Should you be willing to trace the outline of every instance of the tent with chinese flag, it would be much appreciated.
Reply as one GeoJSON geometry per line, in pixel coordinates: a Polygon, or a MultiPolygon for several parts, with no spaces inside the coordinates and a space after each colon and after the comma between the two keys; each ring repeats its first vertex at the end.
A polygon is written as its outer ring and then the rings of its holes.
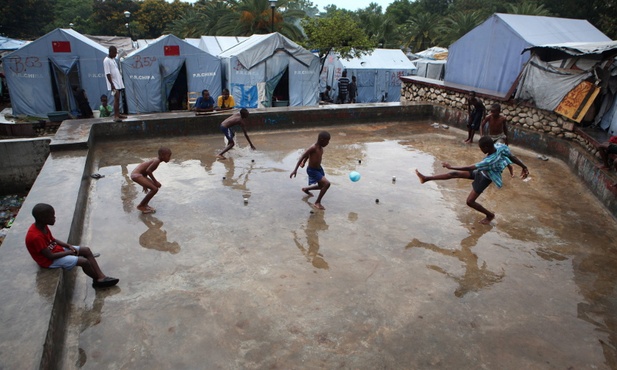
{"type": "Polygon", "coordinates": [[[103,70],[103,60],[108,53],[107,49],[75,31],[71,29],[56,29],[34,41],[27,44],[2,58],[5,76],[9,89],[13,114],[44,117],[53,112],[60,111],[66,111],[78,115],[78,109],[74,94],[77,88],[85,90],[93,110],[99,106],[99,97],[107,91],[106,82],[103,70]]]}
{"type": "Polygon", "coordinates": [[[129,54],[122,60],[121,65],[129,114],[142,113],[161,112],[186,109],[187,92],[198,92],[200,96],[202,90],[207,89],[214,98],[221,94],[221,64],[219,58],[208,53],[173,35],[164,35],[148,45],[129,54]]]}

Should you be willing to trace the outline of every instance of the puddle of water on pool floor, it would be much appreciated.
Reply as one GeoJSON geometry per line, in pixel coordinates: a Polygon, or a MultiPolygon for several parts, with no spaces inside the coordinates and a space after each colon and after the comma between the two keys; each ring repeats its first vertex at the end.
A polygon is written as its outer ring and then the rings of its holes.
{"type": "Polygon", "coordinates": [[[466,179],[420,184],[412,169],[428,174],[442,172],[441,161],[463,166],[478,162],[483,156],[478,147],[461,144],[466,134],[458,130],[436,129],[427,124],[389,123],[325,128],[333,135],[322,162],[332,186],[322,201],[327,211],[313,211],[300,189],[307,184],[303,168],[294,179],[288,178],[303,150],[315,142],[320,129],[249,133],[258,151],[249,151],[241,134],[238,138],[241,148],[231,150],[228,161],[215,161],[215,154],[225,145],[219,136],[198,136],[103,143],[96,145],[97,171],[106,176],[92,184],[82,243],[102,253],[99,261],[106,272],[121,279],[118,288],[94,293],[80,273],[71,330],[76,333],[72,344],[84,368],[112,367],[193,368],[417,368],[436,366],[450,368],[609,367],[615,352],[615,254],[608,241],[617,239],[616,223],[561,161],[538,161],[533,153],[515,147],[511,150],[530,166],[531,181],[504,176],[504,189],[489,188],[478,200],[498,216],[490,227],[477,224],[483,216],[464,205],[472,184],[466,179]],[[154,172],[162,187],[151,203],[158,212],[142,216],[134,208],[144,194],[129,178],[131,170],[140,162],[154,156],[160,144],[173,150],[172,160],[154,172]],[[363,175],[355,184],[347,178],[352,169],[363,175]]]}

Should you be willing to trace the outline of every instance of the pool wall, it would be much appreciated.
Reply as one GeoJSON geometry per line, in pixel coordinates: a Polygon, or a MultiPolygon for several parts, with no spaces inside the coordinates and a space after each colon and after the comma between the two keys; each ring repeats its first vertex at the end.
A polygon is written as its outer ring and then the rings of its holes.
{"type": "MultiPolygon", "coordinates": [[[[90,149],[99,140],[188,135],[218,133],[218,125],[228,114],[199,116],[186,112],[134,116],[122,123],[110,123],[103,119],[65,121],[49,145],[50,152],[0,250],[0,274],[4,283],[0,295],[0,368],[13,369],[56,369],[70,367],[75,364],[63,364],[66,318],[73,291],[74,272],[41,269],[31,259],[24,245],[24,237],[33,220],[30,211],[37,202],[51,203],[55,207],[57,220],[52,232],[56,238],[75,244],[80,243],[88,193],[93,180],[90,176],[93,170],[90,149]]],[[[432,120],[465,130],[466,113],[459,110],[425,104],[408,104],[389,103],[379,104],[338,105],[304,108],[274,108],[252,111],[249,131],[261,131],[279,129],[290,129],[342,124],[432,120]]],[[[611,180],[601,171],[597,170],[593,157],[575,143],[514,127],[512,131],[512,143],[563,160],[588,186],[614,217],[617,216],[616,189],[607,187],[611,180]]],[[[528,163],[532,171],[534,163],[528,163]]]]}

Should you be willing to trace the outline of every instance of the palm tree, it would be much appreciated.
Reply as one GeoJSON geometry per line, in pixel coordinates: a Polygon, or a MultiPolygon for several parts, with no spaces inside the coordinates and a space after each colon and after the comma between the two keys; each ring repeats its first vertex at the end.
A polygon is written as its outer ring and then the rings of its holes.
{"type": "Polygon", "coordinates": [[[466,34],[480,24],[485,19],[478,11],[467,12],[459,11],[445,18],[437,28],[439,35],[438,40],[440,44],[445,47],[449,46],[461,37],[466,34]]]}
{"type": "Polygon", "coordinates": [[[513,3],[507,4],[508,13],[513,14],[525,15],[546,16],[550,16],[551,12],[541,4],[534,1],[525,0],[519,3],[513,3]]]}
{"type": "Polygon", "coordinates": [[[171,33],[181,38],[195,37],[199,37],[203,35],[216,35],[217,25],[220,18],[224,15],[230,13],[229,7],[225,1],[211,1],[204,5],[198,4],[184,12],[179,19],[174,20],[166,30],[167,33],[171,33]]]}
{"type": "Polygon", "coordinates": [[[293,40],[300,40],[302,37],[302,31],[294,24],[286,22],[284,18],[291,19],[295,18],[299,19],[304,17],[304,11],[297,9],[291,9],[287,6],[288,0],[279,0],[274,11],[274,17],[268,0],[229,0],[230,11],[219,18],[217,24],[216,35],[243,36],[249,36],[255,34],[263,34],[270,33],[272,29],[288,37],[293,40]]]}
{"type": "Polygon", "coordinates": [[[393,20],[393,18],[382,13],[381,6],[375,3],[371,3],[366,9],[358,11],[357,14],[361,28],[363,29],[369,38],[374,44],[384,48],[389,47],[398,48],[401,44],[394,40],[396,33],[395,31],[396,25],[393,20]]]}
{"type": "Polygon", "coordinates": [[[435,43],[438,19],[438,15],[425,12],[421,13],[418,13],[412,16],[403,26],[402,31],[406,40],[404,44],[405,48],[412,48],[412,51],[416,52],[424,50],[430,47],[435,43]]]}

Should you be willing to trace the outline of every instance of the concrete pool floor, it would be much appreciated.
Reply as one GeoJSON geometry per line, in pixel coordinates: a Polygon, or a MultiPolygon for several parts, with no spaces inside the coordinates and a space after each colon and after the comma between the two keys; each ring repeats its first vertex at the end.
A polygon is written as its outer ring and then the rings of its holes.
{"type": "Polygon", "coordinates": [[[227,161],[214,161],[224,141],[217,135],[97,143],[94,168],[105,177],[91,183],[82,242],[103,255],[98,259],[105,272],[122,280],[115,289],[94,291],[85,276],[79,272],[71,307],[64,364],[85,368],[224,369],[247,368],[312,369],[316,368],[387,369],[415,368],[500,369],[543,368],[613,368],[617,366],[616,338],[617,222],[560,160],[539,161],[534,153],[513,146],[512,151],[530,167],[531,181],[505,177],[503,189],[489,188],[478,201],[498,215],[490,226],[479,225],[482,215],[464,205],[471,183],[461,179],[421,185],[413,172],[414,167],[426,174],[443,172],[441,161],[466,166],[483,158],[479,147],[463,145],[464,131],[431,127],[428,123],[389,123],[327,127],[332,136],[322,162],[332,186],[322,201],[327,211],[313,211],[300,189],[307,184],[304,169],[293,180],[288,177],[302,151],[314,142],[320,129],[249,133],[258,151],[248,151],[243,137],[227,161]],[[134,208],[144,194],[129,179],[130,172],[140,161],[154,156],[160,144],[172,148],[173,158],[154,173],[163,186],[150,204],[158,209],[154,215],[142,215],[134,208]],[[355,184],[346,177],[354,169],[363,177],[355,184]]]}

